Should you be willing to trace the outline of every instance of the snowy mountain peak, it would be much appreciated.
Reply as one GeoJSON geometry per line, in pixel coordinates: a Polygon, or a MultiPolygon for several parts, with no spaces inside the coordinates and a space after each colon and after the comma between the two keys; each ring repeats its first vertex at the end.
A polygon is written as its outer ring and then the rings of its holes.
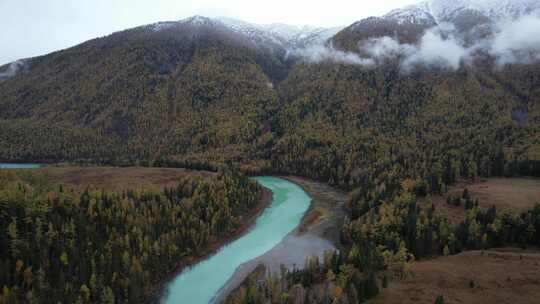
{"type": "Polygon", "coordinates": [[[210,18],[198,15],[196,15],[183,20],[181,20],[185,23],[189,23],[195,25],[203,25],[212,24],[213,22],[214,21],[210,18]]]}
{"type": "Polygon", "coordinates": [[[536,0],[456,0],[452,1],[436,0],[430,0],[429,4],[432,14],[437,18],[441,20],[447,19],[464,10],[470,10],[479,12],[485,16],[492,19],[509,18],[515,18],[532,12],[540,8],[540,1],[536,0]]]}
{"type": "Polygon", "coordinates": [[[452,20],[461,13],[468,11],[473,12],[486,17],[494,21],[505,18],[515,18],[524,15],[540,11],[540,1],[536,0],[454,0],[450,1],[446,0],[429,0],[413,5],[394,10],[384,16],[384,18],[396,20],[399,24],[408,22],[419,24],[429,24],[434,22],[438,23],[452,20]]]}
{"type": "Polygon", "coordinates": [[[162,22],[151,25],[151,29],[155,31],[159,31],[179,25],[202,26],[225,27],[246,37],[251,41],[260,45],[275,45],[287,48],[296,48],[314,44],[321,44],[341,30],[344,27],[329,28],[289,25],[280,23],[266,24],[258,24],[250,23],[228,17],[210,18],[202,16],[194,16],[175,22],[162,22]]]}
{"type": "Polygon", "coordinates": [[[383,17],[387,19],[396,20],[400,24],[407,23],[422,24],[431,25],[436,23],[436,21],[430,10],[429,2],[421,2],[420,4],[407,6],[403,8],[393,10],[383,17]]]}
{"type": "Polygon", "coordinates": [[[298,26],[279,23],[265,24],[254,24],[231,18],[225,17],[216,18],[228,27],[247,36],[252,40],[259,41],[269,41],[288,47],[299,47],[314,44],[321,44],[341,30],[344,27],[328,28],[305,26],[298,26]]]}
{"type": "Polygon", "coordinates": [[[191,17],[177,21],[170,21],[160,22],[149,25],[152,30],[157,32],[163,30],[174,27],[178,25],[202,26],[215,26],[219,24],[210,18],[202,16],[196,15],[191,17]]]}

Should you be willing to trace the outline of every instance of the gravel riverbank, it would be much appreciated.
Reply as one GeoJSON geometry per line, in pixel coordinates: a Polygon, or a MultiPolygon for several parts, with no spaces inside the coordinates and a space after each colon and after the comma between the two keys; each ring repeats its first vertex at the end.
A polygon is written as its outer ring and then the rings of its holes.
{"type": "Polygon", "coordinates": [[[247,262],[238,267],[234,274],[214,298],[213,303],[222,303],[230,292],[237,288],[245,278],[262,263],[269,272],[279,274],[281,265],[292,267],[303,268],[306,257],[311,256],[322,256],[324,252],[328,250],[339,249],[339,231],[345,217],[344,204],[347,198],[346,194],[325,184],[298,177],[288,176],[279,176],[300,186],[312,199],[311,205],[299,226],[285,237],[278,245],[263,255],[247,262]]]}

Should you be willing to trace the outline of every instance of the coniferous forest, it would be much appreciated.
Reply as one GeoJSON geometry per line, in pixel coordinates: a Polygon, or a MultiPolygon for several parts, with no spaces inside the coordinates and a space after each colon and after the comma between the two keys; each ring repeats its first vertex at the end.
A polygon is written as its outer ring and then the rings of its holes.
{"type": "MultiPolygon", "coordinates": [[[[447,193],[454,184],[495,177],[540,177],[540,63],[496,65],[493,58],[478,59],[474,66],[462,65],[455,70],[438,67],[421,67],[404,73],[399,60],[386,59],[375,68],[330,61],[310,62],[285,55],[286,51],[256,46],[230,30],[204,25],[185,24],[156,32],[143,26],[89,41],[72,48],[29,60],[27,69],[0,83],[0,161],[132,166],[169,167],[216,171],[211,177],[185,177],[175,187],[114,190],[100,190],[54,184],[39,174],[0,172],[0,303],[138,303],[149,301],[158,287],[174,272],[207,255],[212,246],[233,236],[260,202],[262,190],[248,175],[297,175],[325,183],[348,192],[345,223],[339,228],[342,250],[306,260],[304,268],[282,269],[280,276],[253,274],[227,298],[226,303],[361,303],[374,297],[394,281],[411,275],[409,268],[413,261],[503,246],[540,247],[540,205],[520,211],[481,207],[466,191],[455,197],[447,193]],[[446,197],[449,205],[460,207],[467,215],[457,224],[421,202],[435,195],[446,197]]],[[[356,40],[345,30],[329,40],[343,51],[355,52],[356,40]]]]}
{"type": "MultiPolygon", "coordinates": [[[[283,269],[279,276],[265,276],[261,283],[260,275],[256,272],[250,275],[239,289],[232,293],[227,300],[227,304],[252,303],[361,303],[374,297],[393,280],[400,280],[415,275],[409,271],[410,265],[416,260],[439,256],[446,256],[459,253],[466,250],[475,250],[512,245],[518,245],[523,248],[540,246],[540,203],[528,211],[519,213],[507,212],[499,212],[493,207],[489,209],[480,208],[464,193],[462,200],[466,205],[461,208],[468,208],[466,219],[458,225],[451,224],[446,218],[435,216],[432,208],[423,209],[419,207],[412,181],[406,180],[395,194],[390,196],[382,196],[371,205],[364,208],[364,214],[354,217],[342,227],[342,241],[346,246],[347,250],[343,252],[328,252],[321,261],[316,256],[307,260],[303,269],[283,269]]],[[[352,200],[352,205],[363,202],[352,200]]]]}
{"type": "Polygon", "coordinates": [[[207,253],[211,245],[229,237],[241,226],[243,217],[259,204],[261,188],[247,177],[231,172],[221,172],[207,179],[187,177],[179,181],[177,187],[158,190],[151,188],[143,190],[107,191],[88,190],[48,184],[45,176],[0,172],[0,267],[1,303],[138,303],[148,299],[155,290],[172,271],[207,253]]]}

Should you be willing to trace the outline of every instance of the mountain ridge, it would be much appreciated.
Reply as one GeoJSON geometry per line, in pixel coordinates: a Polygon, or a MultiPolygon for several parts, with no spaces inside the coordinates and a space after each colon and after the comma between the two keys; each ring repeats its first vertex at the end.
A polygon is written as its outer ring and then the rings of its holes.
{"type": "Polygon", "coordinates": [[[438,23],[450,21],[454,19],[458,14],[467,11],[474,11],[494,21],[507,18],[515,18],[526,14],[537,13],[540,11],[540,2],[535,0],[457,0],[453,1],[435,0],[430,0],[392,10],[383,16],[383,18],[397,19],[401,23],[409,21],[422,22],[429,19],[433,19],[438,23]]]}
{"type": "MultiPolygon", "coordinates": [[[[158,23],[127,30],[88,41],[75,47],[27,60],[23,69],[0,82],[0,127],[6,132],[0,132],[0,159],[46,161],[83,160],[121,163],[168,158],[183,161],[213,163],[255,161],[258,167],[266,167],[270,161],[281,162],[274,155],[283,156],[299,137],[288,134],[301,130],[302,136],[314,136],[303,128],[325,129],[331,137],[344,139],[340,132],[363,132],[361,127],[387,127],[381,121],[390,120],[395,127],[396,113],[408,117],[439,101],[438,92],[459,95],[461,87],[466,87],[474,98],[483,102],[488,93],[497,98],[501,113],[493,112],[492,116],[505,114],[512,124],[515,116],[520,124],[534,121],[538,90],[538,64],[502,66],[494,69],[493,60],[475,68],[460,64],[461,58],[454,58],[449,68],[429,65],[440,60],[434,55],[429,63],[404,74],[399,56],[381,60],[375,69],[353,64],[354,60],[336,61],[331,57],[336,55],[354,59],[359,56],[359,41],[376,37],[397,37],[397,41],[390,41],[400,48],[402,43],[421,55],[423,50],[414,46],[430,27],[426,24],[400,23],[380,17],[367,18],[339,32],[320,48],[324,53],[323,60],[313,61],[289,56],[281,40],[275,41],[264,33],[265,43],[259,45],[249,34],[259,37],[260,31],[242,23],[235,25],[247,31],[235,30],[214,19],[195,16],[182,21],[158,23]],[[389,118],[382,115],[376,125],[372,121],[377,113],[385,113],[389,118]],[[398,112],[386,113],[385,107],[400,108],[398,112]]],[[[298,28],[287,38],[297,41],[318,30],[298,28]]],[[[274,31],[281,31],[281,25],[273,25],[274,31]]],[[[316,147],[326,144],[309,141],[316,147]]]]}
{"type": "Polygon", "coordinates": [[[329,28],[309,26],[302,26],[290,25],[282,23],[260,24],[246,22],[241,20],[228,17],[221,17],[213,18],[197,15],[177,21],[161,22],[143,26],[144,27],[149,27],[156,31],[175,26],[185,24],[200,26],[225,27],[238,33],[243,35],[252,41],[261,44],[269,45],[273,44],[285,48],[294,48],[303,47],[313,44],[321,44],[345,27],[333,27],[329,28]]]}
{"type": "MultiPolygon", "coordinates": [[[[381,16],[372,16],[361,19],[348,26],[326,27],[299,25],[290,25],[282,23],[260,24],[252,23],[229,17],[217,17],[213,18],[197,15],[175,21],[164,21],[145,25],[110,34],[106,37],[127,31],[139,29],[150,29],[155,32],[190,24],[194,26],[221,27],[242,35],[248,40],[258,46],[264,46],[275,49],[300,49],[329,42],[333,45],[334,37],[344,31],[355,29],[364,32],[363,37],[369,37],[390,36],[399,37],[400,27],[404,27],[407,37],[402,41],[416,43],[423,32],[432,27],[448,22],[455,25],[458,29],[470,31],[475,30],[480,33],[470,34],[484,37],[493,31],[490,27],[497,21],[515,18],[529,13],[540,17],[540,1],[534,0],[461,0],[455,1],[430,0],[394,9],[381,16]],[[490,26],[479,27],[490,23],[490,26]]],[[[20,62],[30,63],[34,57],[19,60],[0,66],[0,82],[15,75],[18,69],[11,69],[20,66],[20,62]]]]}
{"type": "MultiPolygon", "coordinates": [[[[325,42],[321,31],[275,25],[262,29],[242,23],[228,26],[211,18],[196,16],[177,22],[163,22],[122,31],[63,50],[0,68],[11,76],[0,82],[0,162],[64,163],[90,165],[173,167],[215,171],[227,167],[254,175],[302,176],[350,191],[344,225],[322,229],[335,235],[345,254],[325,255],[322,269],[314,260],[308,260],[305,273],[295,269],[284,283],[261,288],[259,279],[252,290],[265,297],[282,285],[292,289],[271,299],[294,301],[360,303],[376,295],[398,272],[406,274],[408,261],[501,245],[500,241],[526,246],[540,243],[538,233],[533,240],[529,231],[540,231],[540,212],[497,216],[495,208],[482,210],[465,194],[450,199],[454,209],[463,204],[464,223],[454,226],[433,212],[442,205],[430,204],[431,195],[444,196],[453,184],[493,177],[540,176],[540,60],[498,65],[490,54],[477,59],[484,64],[462,64],[469,52],[455,32],[476,29],[480,22],[491,23],[466,9],[455,18],[461,27],[447,31],[432,17],[417,10],[421,18],[399,20],[381,17],[366,18],[342,30],[325,42]],[[324,43],[316,48],[319,60],[289,56],[285,49],[301,41],[324,43]],[[358,44],[364,40],[372,43],[371,54],[383,54],[369,66],[357,62],[363,55],[358,44]],[[444,54],[449,52],[454,64],[440,64],[444,54]],[[403,66],[411,59],[415,68],[404,72],[403,66]]],[[[96,255],[96,263],[89,261],[81,271],[71,264],[83,255],[51,245],[55,273],[65,269],[71,276],[53,275],[52,286],[25,282],[33,267],[19,254],[29,222],[23,218],[19,226],[8,213],[3,230],[8,232],[8,250],[14,257],[0,263],[0,277],[7,277],[6,290],[23,302],[53,292],[60,299],[66,292],[80,298],[78,302],[99,302],[102,286],[113,293],[113,299],[100,302],[125,302],[127,293],[152,292],[137,286],[158,284],[139,269],[137,258],[178,260],[166,253],[176,251],[172,237],[159,237],[149,254],[132,255],[132,268],[129,262],[130,238],[117,237],[118,244],[104,251],[116,271],[93,276],[91,268],[104,260],[96,255]],[[67,289],[65,282],[79,282],[67,289]],[[119,279],[120,267],[127,275],[119,279]]],[[[198,191],[190,182],[166,191],[164,198],[178,191],[216,194],[226,204],[237,202],[241,195],[257,198],[226,177],[224,190],[207,184],[198,191]]],[[[209,198],[205,195],[193,199],[175,198],[182,205],[195,206],[219,228],[219,218],[228,213],[236,224],[245,218],[204,203],[209,198]]],[[[523,30],[526,23],[513,24],[504,35],[513,38],[498,44],[502,50],[511,50],[524,40],[532,48],[540,45],[540,39],[523,30]]],[[[12,186],[0,189],[16,208],[18,196],[29,196],[30,216],[37,205],[28,189],[42,189],[42,177],[27,186],[14,180],[12,186]]],[[[149,198],[150,208],[164,217],[197,223],[196,218],[158,208],[158,203],[168,202],[152,190],[146,194],[135,191],[134,196],[149,198]]],[[[72,201],[83,208],[75,213],[107,217],[86,194],[72,201]]],[[[73,206],[59,187],[58,195],[44,188],[43,197],[54,206],[73,206]]],[[[73,235],[58,215],[56,232],[69,233],[55,240],[62,243],[73,235]]],[[[189,243],[200,248],[198,229],[175,229],[170,235],[187,233],[197,236],[189,243]]],[[[150,267],[148,271],[165,274],[169,267],[150,267]]],[[[114,206],[103,192],[90,191],[114,206]]],[[[44,221],[35,234],[41,237],[48,221],[44,221]]],[[[475,283],[467,276],[459,286],[475,283]]],[[[191,259],[193,250],[182,252],[182,256],[191,259]]],[[[126,219],[125,208],[115,208],[126,219]]],[[[11,210],[18,216],[27,211],[11,210]]],[[[315,51],[306,46],[306,54],[315,51]]]]}

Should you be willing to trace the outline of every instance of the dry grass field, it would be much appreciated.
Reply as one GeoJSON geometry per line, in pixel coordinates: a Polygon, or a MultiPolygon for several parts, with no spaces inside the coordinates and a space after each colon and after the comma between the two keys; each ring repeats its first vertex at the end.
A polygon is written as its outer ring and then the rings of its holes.
{"type": "MultiPolygon", "coordinates": [[[[440,257],[432,260],[416,262],[411,267],[412,275],[409,279],[402,281],[393,281],[372,303],[434,303],[438,295],[444,295],[444,303],[507,303],[511,304],[528,303],[540,303],[540,251],[527,251],[510,248],[481,251],[471,251],[448,257],[440,257]]],[[[437,213],[448,218],[456,224],[464,220],[466,213],[464,206],[457,206],[446,204],[447,195],[461,196],[466,187],[471,197],[478,200],[481,207],[487,208],[494,206],[499,210],[510,210],[518,212],[532,208],[535,204],[540,203],[540,179],[526,178],[491,178],[473,183],[462,182],[452,187],[446,195],[429,197],[421,202],[426,207],[433,202],[437,213]]]]}
{"type": "Polygon", "coordinates": [[[446,197],[449,195],[461,195],[466,187],[472,198],[478,199],[480,206],[487,208],[494,206],[499,210],[509,210],[522,211],[534,207],[535,204],[540,203],[540,179],[526,178],[489,178],[491,179],[482,180],[475,183],[460,183],[452,187],[446,195],[442,196],[433,196],[429,199],[422,202],[426,205],[431,202],[435,205],[437,213],[441,214],[449,218],[452,222],[457,223],[461,222],[465,216],[465,211],[463,206],[454,206],[446,204],[446,197]]]}
{"type": "Polygon", "coordinates": [[[46,174],[52,183],[56,183],[102,189],[114,190],[131,188],[134,189],[150,185],[160,187],[171,187],[176,185],[178,179],[188,176],[199,176],[204,177],[213,174],[209,172],[170,168],[157,168],[135,167],[120,168],[112,167],[44,167],[36,171],[46,174]]]}
{"type": "Polygon", "coordinates": [[[540,303],[540,251],[528,251],[512,248],[506,248],[497,250],[475,251],[465,252],[454,256],[442,257],[431,260],[414,263],[411,269],[413,273],[410,278],[402,281],[392,281],[387,289],[382,290],[381,294],[374,299],[373,303],[381,304],[416,303],[434,304],[438,295],[444,295],[444,303],[475,303],[479,304],[506,303],[510,304],[531,303],[540,303]],[[474,287],[470,282],[474,282],[474,287]]]}
{"type": "Polygon", "coordinates": [[[480,205],[487,207],[494,205],[499,209],[525,210],[533,207],[535,203],[540,203],[540,179],[526,178],[493,178],[467,186],[472,196],[480,200],[480,205]]]}

